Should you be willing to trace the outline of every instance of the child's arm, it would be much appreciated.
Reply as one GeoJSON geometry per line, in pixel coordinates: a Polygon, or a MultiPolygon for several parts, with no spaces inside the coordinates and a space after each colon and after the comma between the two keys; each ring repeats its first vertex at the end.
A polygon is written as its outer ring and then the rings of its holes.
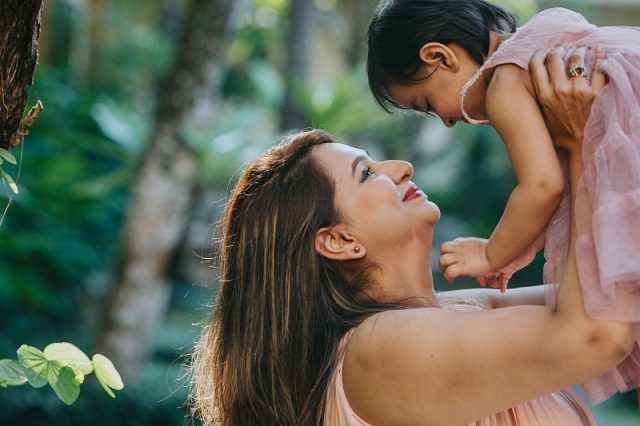
{"type": "Polygon", "coordinates": [[[563,177],[555,149],[536,101],[527,88],[529,73],[513,65],[503,65],[496,69],[487,93],[486,105],[488,118],[503,140],[508,152],[518,183],[509,198],[503,215],[489,240],[458,238],[448,245],[447,250],[456,259],[454,267],[448,269],[447,280],[461,275],[478,276],[494,273],[512,262],[532,246],[545,229],[562,196],[563,188],[563,177]]]}
{"type": "Polygon", "coordinates": [[[487,245],[487,256],[492,267],[500,268],[509,264],[534,243],[544,231],[563,194],[564,181],[556,151],[535,98],[526,87],[530,79],[529,72],[514,65],[503,65],[496,70],[487,94],[487,114],[492,124],[503,140],[508,152],[518,182],[516,187],[510,196],[501,219],[487,245]]]}
{"type": "Polygon", "coordinates": [[[475,279],[482,287],[491,287],[499,289],[501,293],[507,292],[506,291],[508,283],[514,274],[519,270],[529,265],[535,258],[537,252],[544,248],[546,232],[543,232],[525,252],[512,262],[510,264],[487,276],[476,276],[475,279]]]}

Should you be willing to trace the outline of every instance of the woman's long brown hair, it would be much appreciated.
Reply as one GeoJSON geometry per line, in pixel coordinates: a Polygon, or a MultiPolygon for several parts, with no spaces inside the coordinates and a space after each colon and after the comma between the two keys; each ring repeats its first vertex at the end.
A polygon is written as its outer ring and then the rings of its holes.
{"type": "Polygon", "coordinates": [[[192,370],[192,401],[196,415],[206,425],[306,425],[322,423],[326,389],[336,360],[339,341],[345,332],[373,314],[389,308],[364,297],[362,290],[368,283],[367,271],[372,267],[361,261],[336,262],[322,257],[315,250],[315,236],[318,229],[338,223],[339,215],[334,204],[334,183],[310,153],[316,145],[334,142],[327,133],[316,129],[289,136],[247,167],[232,192],[223,214],[218,269],[219,285],[211,319],[195,349],[192,370]]]}

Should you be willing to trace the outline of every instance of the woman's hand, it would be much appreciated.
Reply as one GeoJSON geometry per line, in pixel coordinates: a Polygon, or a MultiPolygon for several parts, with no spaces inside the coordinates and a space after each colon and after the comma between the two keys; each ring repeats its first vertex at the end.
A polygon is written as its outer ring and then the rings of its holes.
{"type": "MultiPolygon", "coordinates": [[[[606,83],[606,77],[600,69],[604,56],[603,48],[599,45],[595,51],[595,60],[593,69],[587,77],[567,75],[567,68],[562,59],[565,51],[563,47],[557,47],[550,51],[541,50],[535,53],[530,62],[530,69],[534,89],[550,134],[556,146],[563,148],[569,151],[580,150],[583,138],[583,131],[590,112],[591,106],[597,95],[606,83]]],[[[584,65],[586,50],[582,48],[576,48],[571,54],[568,64],[569,68],[578,65],[584,65]]]]}

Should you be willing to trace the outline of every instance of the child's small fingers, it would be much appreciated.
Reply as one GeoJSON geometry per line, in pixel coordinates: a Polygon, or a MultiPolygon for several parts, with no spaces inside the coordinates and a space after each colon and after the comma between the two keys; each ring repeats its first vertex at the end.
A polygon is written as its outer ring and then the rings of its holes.
{"type": "Polygon", "coordinates": [[[444,254],[446,255],[441,255],[438,262],[440,270],[444,272],[445,271],[450,267],[456,263],[454,256],[450,254],[444,254]]]}
{"type": "Polygon", "coordinates": [[[460,275],[459,270],[459,268],[455,265],[451,265],[445,269],[444,274],[445,279],[450,283],[456,278],[460,275]]]}
{"type": "Polygon", "coordinates": [[[439,263],[442,265],[447,266],[454,264],[456,261],[455,256],[451,253],[446,253],[441,255],[439,259],[439,263]]]}
{"type": "Polygon", "coordinates": [[[496,289],[500,289],[500,284],[496,281],[495,281],[491,283],[490,287],[496,289]]]}
{"type": "Polygon", "coordinates": [[[455,247],[455,243],[451,241],[450,241],[442,244],[440,248],[442,254],[449,253],[453,252],[455,247]]]}

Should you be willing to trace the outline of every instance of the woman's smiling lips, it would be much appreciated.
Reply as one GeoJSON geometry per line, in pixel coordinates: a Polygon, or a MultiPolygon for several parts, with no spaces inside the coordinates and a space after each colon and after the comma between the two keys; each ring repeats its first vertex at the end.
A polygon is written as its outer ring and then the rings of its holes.
{"type": "Polygon", "coordinates": [[[409,201],[416,198],[425,197],[425,194],[415,186],[411,186],[406,192],[402,201],[404,202],[409,201]]]}

